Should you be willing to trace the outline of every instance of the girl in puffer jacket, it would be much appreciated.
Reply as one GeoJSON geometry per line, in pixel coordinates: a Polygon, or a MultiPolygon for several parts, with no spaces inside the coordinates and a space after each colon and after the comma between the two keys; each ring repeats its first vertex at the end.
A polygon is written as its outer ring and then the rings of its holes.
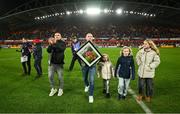
{"type": "Polygon", "coordinates": [[[135,69],[134,60],[132,55],[132,51],[130,47],[124,46],[121,51],[120,53],[120,57],[119,57],[117,62],[116,65],[115,72],[115,76],[116,78],[118,73],[119,84],[118,82],[118,99],[121,100],[121,99],[124,100],[127,94],[127,92],[131,78],[133,81],[135,78],[135,69]]]}
{"type": "Polygon", "coordinates": [[[143,46],[143,48],[139,50],[136,56],[137,65],[139,66],[138,71],[139,78],[138,83],[139,96],[137,98],[138,101],[141,101],[145,96],[145,100],[148,102],[150,102],[153,94],[153,79],[155,75],[155,68],[157,68],[160,63],[159,49],[158,51],[158,49],[152,40],[145,40],[143,46]],[[145,90],[145,84],[146,86],[146,92],[145,90]],[[146,93],[146,96],[145,94],[146,93]]]}
{"type": "Polygon", "coordinates": [[[112,76],[114,77],[114,71],[113,66],[110,60],[108,55],[107,54],[103,54],[102,56],[102,60],[98,63],[98,77],[99,77],[101,76],[103,80],[103,93],[107,95],[105,96],[108,98],[110,98],[109,83],[111,82],[109,82],[112,76]]]}

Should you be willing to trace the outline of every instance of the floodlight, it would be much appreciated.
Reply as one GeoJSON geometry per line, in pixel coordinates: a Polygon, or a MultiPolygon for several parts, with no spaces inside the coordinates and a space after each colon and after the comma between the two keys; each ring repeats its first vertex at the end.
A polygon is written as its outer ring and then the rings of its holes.
{"type": "Polygon", "coordinates": [[[58,16],[59,14],[60,13],[55,13],[55,16],[58,16]]]}
{"type": "Polygon", "coordinates": [[[104,9],[104,13],[108,13],[108,10],[106,9],[104,9]]]}
{"type": "Polygon", "coordinates": [[[87,14],[92,15],[96,15],[100,14],[101,10],[98,8],[88,8],[86,11],[87,14]]]}
{"type": "Polygon", "coordinates": [[[82,9],[78,11],[80,12],[78,13],[83,14],[84,11],[82,9]]]}
{"type": "Polygon", "coordinates": [[[66,14],[69,15],[72,13],[68,11],[67,10],[66,14]]]}
{"type": "Polygon", "coordinates": [[[117,9],[116,12],[118,14],[122,14],[122,9],[117,9]]]}

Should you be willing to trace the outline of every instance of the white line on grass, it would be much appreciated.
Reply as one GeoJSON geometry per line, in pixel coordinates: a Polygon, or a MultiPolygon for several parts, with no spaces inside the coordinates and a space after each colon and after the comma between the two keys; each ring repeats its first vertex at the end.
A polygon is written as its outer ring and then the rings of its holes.
{"type": "Polygon", "coordinates": [[[153,114],[152,112],[143,101],[138,101],[136,100],[137,96],[134,91],[130,88],[129,87],[128,91],[131,95],[132,94],[133,97],[136,101],[141,107],[141,108],[146,112],[144,113],[153,114]]]}

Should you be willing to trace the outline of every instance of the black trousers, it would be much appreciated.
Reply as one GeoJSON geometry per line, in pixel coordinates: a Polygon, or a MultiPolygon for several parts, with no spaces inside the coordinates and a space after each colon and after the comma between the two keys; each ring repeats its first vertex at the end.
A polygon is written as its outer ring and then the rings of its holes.
{"type": "Polygon", "coordinates": [[[74,54],[72,59],[71,62],[69,69],[70,71],[73,70],[74,64],[77,59],[81,67],[81,61],[77,54],[74,54]]]}
{"type": "Polygon", "coordinates": [[[103,79],[103,90],[107,91],[105,92],[108,93],[111,91],[109,89],[110,85],[109,87],[110,83],[109,85],[110,81],[109,79],[103,79]]]}
{"type": "Polygon", "coordinates": [[[144,96],[145,95],[148,97],[152,97],[153,93],[153,78],[140,78],[139,76],[138,86],[139,90],[139,94],[144,96]]]}
{"type": "Polygon", "coordinates": [[[42,71],[41,62],[42,59],[40,58],[36,59],[34,61],[34,66],[37,72],[37,73],[39,76],[42,75],[42,71]]]}
{"type": "Polygon", "coordinates": [[[24,74],[26,74],[30,75],[31,71],[31,56],[28,56],[28,61],[26,62],[22,62],[22,63],[24,74]]]}

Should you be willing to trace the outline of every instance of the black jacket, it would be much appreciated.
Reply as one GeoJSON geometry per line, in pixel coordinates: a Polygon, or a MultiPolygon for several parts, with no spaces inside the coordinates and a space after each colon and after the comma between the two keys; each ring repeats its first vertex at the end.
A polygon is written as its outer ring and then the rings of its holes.
{"type": "Polygon", "coordinates": [[[22,57],[23,56],[27,55],[25,56],[31,56],[30,48],[32,48],[32,45],[31,44],[27,42],[28,43],[24,43],[22,44],[22,48],[20,52],[22,53],[22,57]]]}
{"type": "Polygon", "coordinates": [[[41,43],[37,43],[39,44],[36,44],[33,50],[33,55],[35,60],[40,59],[42,59],[42,50],[41,43]]]}
{"type": "Polygon", "coordinates": [[[51,58],[50,62],[54,64],[64,64],[64,52],[66,48],[66,45],[64,41],[60,40],[58,40],[55,44],[48,46],[47,51],[49,53],[53,53],[51,54],[51,58]]]}
{"type": "Polygon", "coordinates": [[[135,78],[135,67],[134,63],[133,56],[129,56],[125,57],[126,56],[123,56],[119,57],[116,65],[115,72],[115,76],[116,78],[118,72],[119,77],[126,78],[124,79],[129,79],[130,78],[134,80],[135,78]]]}

